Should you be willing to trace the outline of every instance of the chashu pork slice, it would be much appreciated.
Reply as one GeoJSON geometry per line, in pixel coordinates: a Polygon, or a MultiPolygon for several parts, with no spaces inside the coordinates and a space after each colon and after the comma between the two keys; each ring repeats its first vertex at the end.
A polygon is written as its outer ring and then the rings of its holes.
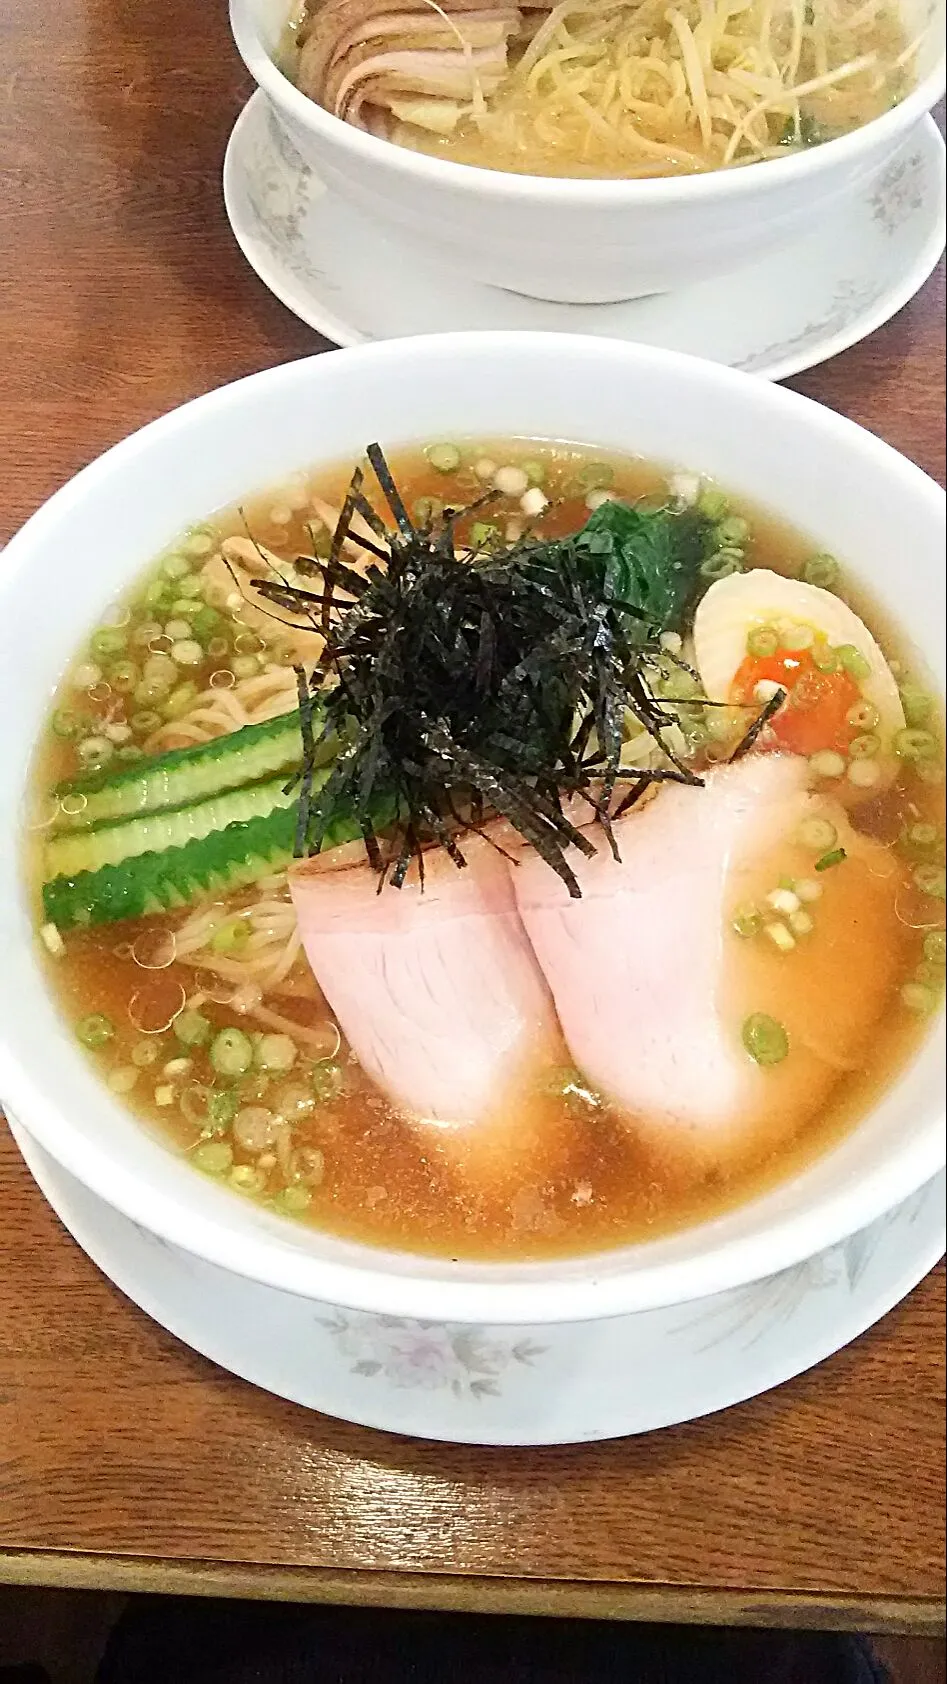
{"type": "Polygon", "coordinates": [[[294,866],[289,880],[303,945],[313,973],[360,1064],[396,1107],[421,1122],[437,1125],[437,1141],[448,1158],[502,1174],[543,1150],[523,1116],[541,1069],[562,1052],[552,1001],[518,916],[507,861],[483,839],[464,838],[465,868],[459,870],[439,848],[426,855],[423,889],[414,863],[404,887],[382,889],[360,846],[336,850],[294,866]]]}
{"type": "Polygon", "coordinates": [[[373,130],[385,124],[385,111],[443,132],[449,129],[475,98],[494,93],[506,71],[508,40],[521,28],[522,16],[516,5],[489,5],[483,0],[439,0],[436,6],[421,0],[310,0],[296,38],[301,48],[296,80],[302,92],[343,120],[373,130]]]}
{"type": "Polygon", "coordinates": [[[900,869],[887,850],[852,831],[843,812],[808,792],[806,762],[790,755],[754,754],[710,773],[703,789],[666,784],[654,798],[617,821],[614,828],[622,860],[615,862],[596,826],[586,832],[599,849],[594,859],[571,858],[583,895],[573,901],[558,878],[527,848],[511,872],[521,916],[553,995],[570,1054],[586,1077],[632,1120],[638,1136],[684,1158],[724,1164],[733,1150],[773,1145],[816,1110],[842,1073],[856,1066],[893,986],[905,935],[896,918],[891,875],[900,869]],[[734,912],[745,905],[763,906],[782,879],[803,878],[819,897],[803,905],[813,927],[784,952],[764,932],[746,940],[733,931],[734,912]],[[775,1018],[789,1033],[790,1053],[781,1063],[761,1068],[742,1045],[743,1024],[757,1011],[775,1018]],[[834,823],[847,859],[816,877],[813,853],[799,842],[800,823],[816,813],[834,823]]]}

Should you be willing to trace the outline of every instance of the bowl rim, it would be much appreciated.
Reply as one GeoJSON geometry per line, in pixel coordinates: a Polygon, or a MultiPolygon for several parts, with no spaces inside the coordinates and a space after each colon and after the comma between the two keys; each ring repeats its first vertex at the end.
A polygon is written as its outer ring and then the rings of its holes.
{"type": "MultiPolygon", "coordinates": [[[[505,202],[525,201],[557,208],[580,206],[594,208],[692,205],[704,201],[736,198],[760,185],[756,167],[720,169],[696,175],[642,179],[545,177],[497,171],[416,152],[353,127],[301,93],[275,63],[264,45],[254,14],[254,0],[229,0],[231,30],[242,61],[272,102],[317,137],[351,153],[366,165],[374,164],[427,185],[505,202]]],[[[859,159],[889,141],[889,150],[942,99],[947,81],[947,48],[942,47],[936,63],[897,105],[860,127],[808,151],[763,161],[767,183],[790,186],[820,173],[826,162],[857,164],[859,159]]]]}
{"type": "MultiPolygon", "coordinates": [[[[440,1278],[391,1273],[384,1266],[385,1253],[356,1246],[364,1264],[326,1259],[287,1247],[278,1237],[244,1226],[237,1197],[201,1212],[198,1233],[192,1215],[171,1188],[156,1185],[74,1124],[43,1091],[43,1072],[13,1047],[5,1024],[0,1024],[0,1083],[11,1113],[67,1171],[129,1219],[174,1247],[231,1272],[297,1296],[358,1311],[458,1323],[532,1325],[601,1319],[692,1301],[757,1281],[806,1261],[888,1214],[942,1169],[945,1161],[944,1104],[933,1099],[917,1137],[859,1176],[854,1200],[850,1186],[829,1191],[804,1210],[773,1218],[763,1247],[758,1233],[710,1242],[700,1257],[700,1283],[695,1291],[694,1258],[650,1263],[633,1259],[621,1270],[622,1248],[581,1259],[591,1267],[584,1279],[555,1278],[557,1263],[566,1270],[576,1259],[484,1267],[481,1278],[451,1279],[449,1261],[399,1253],[424,1267],[444,1266],[440,1278]],[[519,1279],[490,1280],[491,1267],[521,1271],[519,1279]],[[530,1279],[539,1266],[552,1278],[530,1279]]],[[[943,522],[945,494],[928,475],[875,435],[799,393],[681,353],[582,336],[508,331],[459,333],[383,341],[327,353],[347,364],[396,362],[424,346],[446,358],[476,349],[477,357],[511,357],[524,343],[549,354],[634,361],[657,373],[670,367],[746,394],[757,407],[793,410],[825,435],[857,442],[867,472],[895,476],[943,522]]],[[[0,609],[8,582],[30,567],[33,548],[78,503],[164,437],[225,413],[234,400],[272,383],[316,380],[326,352],[237,379],[179,406],[114,445],[56,491],[8,543],[0,576],[0,609]]]]}

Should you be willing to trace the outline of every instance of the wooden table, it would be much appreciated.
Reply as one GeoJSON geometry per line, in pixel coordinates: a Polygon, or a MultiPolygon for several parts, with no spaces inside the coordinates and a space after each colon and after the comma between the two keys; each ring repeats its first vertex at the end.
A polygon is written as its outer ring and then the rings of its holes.
{"type": "MultiPolygon", "coordinates": [[[[794,1384],[723,1416],[648,1438],[593,1447],[513,1451],[452,1448],[389,1438],[313,1416],[238,1382],[177,1343],[124,1300],[65,1236],[4,1133],[0,1134],[0,1579],[394,1604],[608,1615],[618,1617],[937,1630],[943,1611],[943,1273],[931,1277],[880,1328],[794,1384]]],[[[245,268],[225,225],[218,178],[226,137],[248,88],[227,36],[223,0],[61,0],[51,11],[32,0],[0,4],[0,249],[3,259],[0,540],[81,465],[147,419],[228,379],[319,348],[310,331],[285,313],[245,268]]],[[[943,469],[942,275],[874,339],[795,384],[878,432],[937,477],[943,469]]]]}

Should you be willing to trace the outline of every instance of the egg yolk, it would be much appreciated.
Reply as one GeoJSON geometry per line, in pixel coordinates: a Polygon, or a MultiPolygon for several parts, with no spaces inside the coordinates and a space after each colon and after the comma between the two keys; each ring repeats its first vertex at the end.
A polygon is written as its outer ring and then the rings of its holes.
{"type": "Polygon", "coordinates": [[[770,728],[774,742],[780,748],[806,757],[828,748],[845,754],[860,727],[849,722],[849,711],[863,699],[857,681],[843,668],[828,674],[818,669],[809,650],[779,650],[771,656],[746,656],[735,674],[731,694],[733,703],[746,705],[754,702],[756,686],[763,681],[774,681],[787,692],[787,699],[772,719],[770,728]]]}

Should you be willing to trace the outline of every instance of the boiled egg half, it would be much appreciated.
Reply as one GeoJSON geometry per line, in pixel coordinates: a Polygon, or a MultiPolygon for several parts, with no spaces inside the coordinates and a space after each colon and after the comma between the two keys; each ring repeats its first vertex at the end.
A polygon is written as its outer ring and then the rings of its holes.
{"type": "Polygon", "coordinates": [[[694,659],[707,699],[748,708],[762,705],[780,689],[787,697],[771,720],[768,739],[772,746],[809,757],[814,773],[866,796],[892,777],[896,764],[892,741],[906,723],[897,683],[879,644],[859,616],[832,591],[763,569],[733,574],[712,584],[697,608],[694,624],[694,659]]]}

